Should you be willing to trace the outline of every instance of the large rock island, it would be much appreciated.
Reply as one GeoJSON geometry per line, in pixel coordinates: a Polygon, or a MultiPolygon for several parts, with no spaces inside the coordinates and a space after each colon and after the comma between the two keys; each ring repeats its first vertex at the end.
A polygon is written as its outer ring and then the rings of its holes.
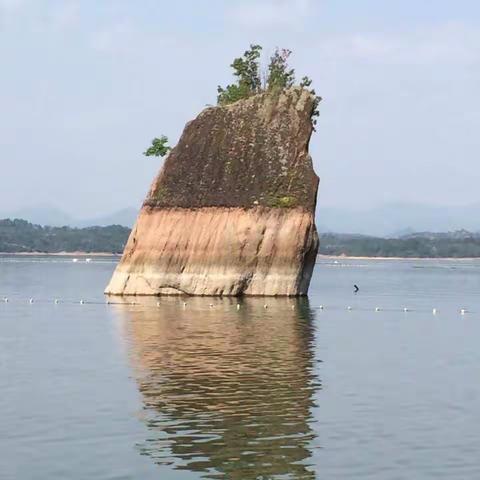
{"type": "Polygon", "coordinates": [[[122,258],[106,290],[106,294],[125,295],[153,295],[176,294],[201,295],[290,295],[295,296],[307,294],[319,244],[314,219],[318,182],[308,150],[312,129],[312,117],[315,107],[315,96],[305,88],[293,87],[279,92],[267,92],[227,105],[206,108],[197,118],[187,124],[177,146],[171,151],[152,185],[127,244],[122,258]]]}

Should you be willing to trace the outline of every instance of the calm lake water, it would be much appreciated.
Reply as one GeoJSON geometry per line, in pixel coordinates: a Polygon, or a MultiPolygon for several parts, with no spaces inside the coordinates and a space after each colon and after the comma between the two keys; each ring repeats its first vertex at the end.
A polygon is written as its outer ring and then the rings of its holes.
{"type": "Polygon", "coordinates": [[[0,257],[0,299],[7,296],[9,303],[0,302],[0,476],[1,480],[56,479],[318,479],[475,479],[480,477],[480,261],[414,261],[320,260],[315,271],[309,300],[259,299],[233,300],[190,298],[181,298],[143,299],[139,305],[106,305],[102,293],[117,260],[105,258],[74,262],[68,258],[0,257]],[[361,288],[358,294],[353,293],[354,282],[361,288]]]}

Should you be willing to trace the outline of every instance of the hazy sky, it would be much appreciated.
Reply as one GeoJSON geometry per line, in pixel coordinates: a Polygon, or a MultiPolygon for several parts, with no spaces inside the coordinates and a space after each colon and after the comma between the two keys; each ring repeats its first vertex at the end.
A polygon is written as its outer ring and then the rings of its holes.
{"type": "Polygon", "coordinates": [[[267,56],[277,46],[293,49],[292,63],[299,77],[308,74],[322,98],[321,117],[310,147],[317,172],[321,178],[319,201],[322,205],[360,207],[398,201],[438,204],[458,204],[480,202],[480,2],[476,0],[188,0],[0,0],[0,211],[49,203],[80,217],[140,204],[161,162],[141,154],[153,137],[166,133],[176,143],[185,123],[197,115],[206,104],[215,104],[216,86],[231,81],[229,63],[252,43],[263,44],[267,56]]]}

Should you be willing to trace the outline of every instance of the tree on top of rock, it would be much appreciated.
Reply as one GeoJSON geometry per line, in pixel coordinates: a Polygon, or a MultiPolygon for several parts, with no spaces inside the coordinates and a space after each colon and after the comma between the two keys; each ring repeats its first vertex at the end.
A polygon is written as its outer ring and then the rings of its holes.
{"type": "MultiPolygon", "coordinates": [[[[234,76],[237,77],[237,82],[229,85],[224,88],[220,86],[217,87],[217,103],[220,105],[227,105],[263,92],[276,92],[295,85],[295,70],[288,65],[288,60],[292,52],[287,49],[276,49],[270,59],[266,72],[264,82],[262,83],[260,72],[261,70],[259,61],[262,49],[261,45],[250,45],[249,50],[245,51],[242,57],[236,58],[231,65],[234,71],[234,76]]],[[[321,99],[316,93],[314,89],[309,90],[315,97],[314,108],[312,112],[312,122],[315,127],[319,115],[318,106],[321,99]]],[[[298,85],[303,88],[309,88],[312,83],[311,78],[304,76],[298,85]]]]}
{"type": "MultiPolygon", "coordinates": [[[[260,93],[269,92],[274,93],[295,85],[295,70],[287,64],[292,51],[287,49],[281,49],[277,48],[271,56],[264,74],[261,74],[260,59],[262,49],[261,45],[251,44],[249,49],[244,52],[243,56],[234,59],[231,65],[236,82],[225,87],[217,86],[217,103],[222,106],[227,105],[260,93]]],[[[166,135],[152,140],[152,145],[143,153],[147,156],[166,156],[171,149],[166,135]]],[[[318,107],[321,97],[317,96],[314,89],[308,90],[316,97],[311,115],[313,127],[316,125],[319,114],[318,107]]],[[[311,78],[304,76],[299,84],[300,87],[309,89],[312,83],[311,78]]]]}
{"type": "Polygon", "coordinates": [[[289,88],[293,86],[295,81],[295,71],[293,68],[289,69],[288,63],[288,59],[292,52],[287,49],[280,50],[277,48],[272,56],[271,56],[268,68],[267,89],[269,90],[289,88]]]}
{"type": "Polygon", "coordinates": [[[220,86],[217,87],[218,96],[217,98],[218,104],[223,105],[228,104],[255,94],[261,92],[261,83],[258,60],[261,53],[262,47],[258,45],[250,45],[249,50],[245,51],[243,57],[235,58],[231,66],[234,70],[234,74],[237,78],[237,83],[229,85],[224,89],[220,86]]]}

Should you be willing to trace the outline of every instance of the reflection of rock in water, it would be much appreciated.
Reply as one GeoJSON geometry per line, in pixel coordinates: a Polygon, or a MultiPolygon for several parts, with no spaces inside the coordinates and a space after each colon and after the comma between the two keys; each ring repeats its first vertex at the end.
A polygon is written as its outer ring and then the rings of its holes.
{"type": "Polygon", "coordinates": [[[216,300],[213,308],[209,306],[211,299],[189,298],[187,307],[183,309],[183,300],[163,299],[160,306],[119,307],[127,319],[125,330],[137,381],[145,406],[147,423],[152,435],[141,446],[141,451],[161,463],[170,463],[176,468],[200,472],[211,478],[249,479],[282,476],[289,478],[315,478],[308,466],[314,435],[310,427],[314,390],[319,387],[313,371],[313,333],[312,316],[307,300],[270,299],[268,309],[264,308],[265,300],[252,298],[242,302],[238,311],[233,300],[216,300]]]}

